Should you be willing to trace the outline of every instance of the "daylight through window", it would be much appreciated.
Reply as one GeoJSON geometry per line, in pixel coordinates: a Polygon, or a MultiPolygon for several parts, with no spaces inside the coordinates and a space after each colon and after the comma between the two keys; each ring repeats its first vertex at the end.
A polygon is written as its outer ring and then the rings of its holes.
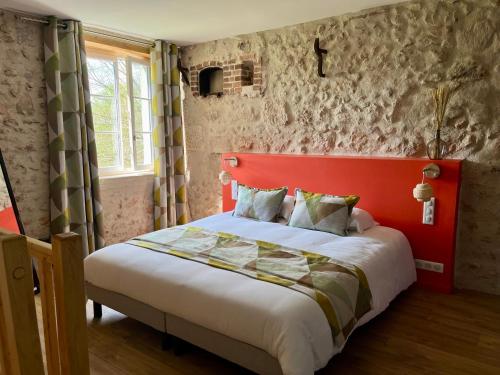
{"type": "Polygon", "coordinates": [[[109,56],[89,53],[87,61],[88,68],[91,99],[99,167],[100,171],[106,174],[110,174],[140,170],[151,169],[153,156],[152,143],[152,124],[150,70],[149,61],[128,56],[109,56]]]}

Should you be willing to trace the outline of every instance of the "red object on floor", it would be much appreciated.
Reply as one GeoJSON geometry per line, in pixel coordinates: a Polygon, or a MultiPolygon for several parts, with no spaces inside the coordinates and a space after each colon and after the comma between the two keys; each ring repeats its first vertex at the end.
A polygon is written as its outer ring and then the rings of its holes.
{"type": "Polygon", "coordinates": [[[15,213],[12,207],[10,207],[0,211],[0,228],[2,228],[16,233],[20,233],[18,224],[16,218],[15,213]]]}
{"type": "MultiPolygon", "coordinates": [[[[290,196],[297,187],[313,192],[343,195],[354,194],[362,197],[356,207],[367,209],[380,224],[400,230],[406,235],[411,245],[414,257],[444,264],[444,273],[439,273],[417,269],[419,284],[436,291],[449,292],[453,290],[454,261],[458,202],[461,174],[461,160],[446,160],[432,161],[427,159],[368,157],[255,154],[228,153],[222,155],[221,165],[224,170],[229,171],[239,183],[262,188],[271,188],[288,186],[290,196]],[[412,195],[412,189],[422,180],[422,169],[429,163],[438,164],[442,174],[436,179],[426,179],[433,187],[436,201],[434,225],[422,224],[423,203],[416,201],[412,195]],[[224,159],[233,156],[238,158],[238,167],[231,167],[224,159]]],[[[223,212],[234,209],[235,202],[231,198],[231,185],[223,186],[223,212]]]]}

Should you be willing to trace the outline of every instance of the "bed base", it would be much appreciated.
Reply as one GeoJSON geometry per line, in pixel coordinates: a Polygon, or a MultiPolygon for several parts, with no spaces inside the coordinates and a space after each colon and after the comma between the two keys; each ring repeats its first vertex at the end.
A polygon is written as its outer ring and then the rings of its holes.
{"type": "Polygon", "coordinates": [[[282,371],[278,360],[263,350],[256,347],[203,327],[192,323],[184,319],[161,311],[153,307],[121,294],[97,287],[86,282],[87,297],[94,302],[94,318],[102,317],[102,304],[143,323],[165,334],[162,339],[162,348],[168,347],[170,335],[181,339],[259,374],[281,375],[282,371]]]}

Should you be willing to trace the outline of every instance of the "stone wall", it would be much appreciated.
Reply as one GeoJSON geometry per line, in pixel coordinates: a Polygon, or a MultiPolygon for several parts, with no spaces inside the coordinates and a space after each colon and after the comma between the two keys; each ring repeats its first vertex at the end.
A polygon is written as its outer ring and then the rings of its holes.
{"type": "Polygon", "coordinates": [[[194,97],[186,86],[184,105],[188,166],[190,176],[188,193],[192,217],[199,218],[219,211],[221,200],[218,179],[220,152],[247,152],[385,155],[425,157],[425,142],[432,138],[433,106],[430,87],[449,80],[457,89],[450,100],[443,137],[451,143],[451,157],[464,159],[456,260],[456,286],[500,294],[500,34],[500,2],[491,0],[449,1],[423,0],[399,4],[274,30],[225,39],[183,48],[183,66],[190,67],[208,61],[238,60],[243,55],[254,54],[262,59],[262,94],[252,98],[241,95],[226,95],[222,97],[194,97]],[[318,78],[313,43],[315,37],[320,37],[320,45],[329,51],[324,57],[325,78],[318,78]]]}
{"type": "MultiPolygon", "coordinates": [[[[38,23],[22,22],[14,14],[0,10],[0,145],[6,164],[23,223],[28,234],[38,238],[47,238],[49,234],[49,193],[48,140],[46,112],[46,90],[44,78],[42,26],[38,23]]],[[[102,180],[102,202],[104,210],[105,230],[105,239],[108,244],[115,243],[152,230],[153,226],[152,207],[152,176],[135,176],[102,180]]]]}
{"type": "Polygon", "coordinates": [[[6,183],[2,175],[0,175],[0,211],[4,210],[4,209],[12,206],[11,202],[6,183]]]}
{"type": "Polygon", "coordinates": [[[49,206],[48,153],[47,149],[48,139],[46,120],[46,92],[44,80],[42,30],[41,24],[20,22],[12,13],[0,11],[0,145],[23,223],[27,233],[32,236],[40,238],[49,237],[49,206]]]}
{"type": "Polygon", "coordinates": [[[127,240],[134,236],[150,232],[154,230],[153,203],[153,178],[152,173],[138,176],[125,176],[101,178],[101,196],[105,210],[104,215],[104,236],[107,244],[119,243],[127,240]]]}

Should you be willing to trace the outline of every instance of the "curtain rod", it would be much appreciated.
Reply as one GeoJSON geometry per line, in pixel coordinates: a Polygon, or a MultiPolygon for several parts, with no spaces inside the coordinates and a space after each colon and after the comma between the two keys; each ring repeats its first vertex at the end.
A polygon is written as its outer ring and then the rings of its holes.
{"type": "Polygon", "coordinates": [[[129,42],[135,44],[142,45],[150,47],[154,47],[154,42],[150,41],[135,39],[120,35],[110,33],[100,30],[98,30],[90,28],[84,26],[83,29],[85,33],[98,35],[105,36],[103,37],[129,42]]]}
{"type": "MultiPolygon", "coordinates": [[[[25,21],[41,23],[45,24],[49,24],[50,23],[49,21],[45,19],[40,19],[28,17],[22,16],[21,15],[20,19],[25,21]]],[[[66,28],[67,26],[66,24],[62,23],[58,23],[57,26],[59,27],[66,28]]]]}
{"type": "MultiPolygon", "coordinates": [[[[104,37],[119,40],[125,41],[131,43],[150,47],[154,47],[154,42],[130,38],[123,36],[106,32],[104,31],[94,29],[83,26],[83,29],[85,33],[104,36],[104,37]]],[[[25,21],[34,22],[45,24],[49,24],[49,21],[47,19],[22,16],[20,16],[20,19],[25,21]]],[[[64,23],[58,23],[57,26],[62,28],[66,28],[68,26],[64,23]]]]}

